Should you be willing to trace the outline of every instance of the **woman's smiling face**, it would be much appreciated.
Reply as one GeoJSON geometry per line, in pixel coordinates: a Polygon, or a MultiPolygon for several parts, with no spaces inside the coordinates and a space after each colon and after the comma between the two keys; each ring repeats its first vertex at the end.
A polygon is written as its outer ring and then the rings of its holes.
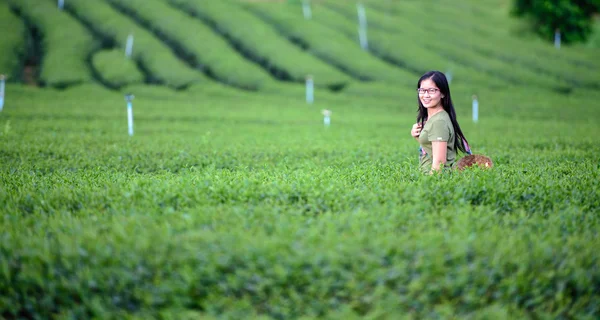
{"type": "Polygon", "coordinates": [[[419,90],[419,98],[424,107],[428,109],[431,108],[435,108],[442,105],[441,103],[442,95],[439,89],[435,83],[432,79],[426,79],[421,82],[419,90]]]}

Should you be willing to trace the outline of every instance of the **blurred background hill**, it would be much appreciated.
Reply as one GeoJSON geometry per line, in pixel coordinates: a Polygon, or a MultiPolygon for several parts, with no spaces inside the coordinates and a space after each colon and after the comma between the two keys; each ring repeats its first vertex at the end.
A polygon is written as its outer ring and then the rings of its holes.
{"type": "Polygon", "coordinates": [[[578,89],[600,92],[599,32],[598,21],[588,42],[555,48],[551,41],[544,40],[527,30],[526,22],[511,15],[512,2],[507,0],[408,1],[378,0],[363,1],[366,20],[365,38],[360,38],[359,8],[356,1],[328,0],[249,1],[245,0],[203,1],[185,0],[112,0],[93,1],[79,0],[2,0],[0,4],[0,15],[4,30],[11,30],[0,39],[0,72],[7,75],[9,83],[31,85],[52,89],[63,89],[83,84],[96,84],[116,92],[128,92],[139,86],[151,85],[162,90],[190,93],[212,87],[279,95],[302,96],[306,79],[311,76],[318,91],[326,95],[350,95],[398,98],[413,90],[420,75],[433,68],[446,73],[452,85],[474,93],[490,90],[530,87],[539,92],[569,94],[578,89]]]}

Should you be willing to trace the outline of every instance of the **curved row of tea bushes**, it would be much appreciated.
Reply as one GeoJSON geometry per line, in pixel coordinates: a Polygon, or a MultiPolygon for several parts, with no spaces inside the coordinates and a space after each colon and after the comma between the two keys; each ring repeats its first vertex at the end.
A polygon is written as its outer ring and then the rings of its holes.
{"type": "Polygon", "coordinates": [[[92,29],[102,35],[111,42],[117,43],[120,48],[126,48],[127,39],[130,34],[134,34],[134,43],[132,57],[147,74],[148,81],[152,83],[158,83],[177,88],[184,87],[192,83],[208,80],[200,71],[191,69],[182,61],[178,59],[170,48],[158,40],[148,31],[142,28],[103,1],[70,0],[65,2],[66,8],[79,19],[83,21],[92,29]]]}
{"type": "Polygon", "coordinates": [[[170,44],[177,47],[193,60],[194,64],[205,70],[221,82],[231,85],[247,89],[257,90],[273,81],[270,75],[256,64],[247,60],[230,46],[227,41],[217,34],[209,27],[186,14],[170,6],[162,0],[107,0],[113,5],[139,21],[150,30],[158,34],[170,44]]]}
{"type": "MultiPolygon", "coordinates": [[[[446,73],[451,72],[452,83],[466,83],[480,87],[497,87],[506,86],[507,83],[495,78],[487,76],[479,71],[473,69],[466,65],[462,65],[449,61],[436,53],[420,46],[412,46],[414,35],[397,31],[393,33],[387,33],[372,27],[368,32],[368,49],[376,55],[412,71],[419,75],[431,70],[439,70],[446,73]]],[[[318,22],[331,27],[343,33],[348,37],[358,42],[357,22],[349,19],[341,13],[335,11],[335,7],[314,4],[313,9],[312,19],[318,22]]],[[[387,18],[376,11],[369,11],[368,18],[376,20],[387,18]]]]}
{"type": "Polygon", "coordinates": [[[356,78],[365,81],[382,81],[393,82],[403,85],[413,85],[416,74],[394,66],[375,57],[360,48],[359,44],[347,38],[333,29],[309,20],[305,20],[301,11],[295,10],[296,6],[280,3],[244,3],[245,8],[272,24],[292,41],[303,47],[308,51],[335,66],[345,71],[356,78]]]}
{"type": "Polygon", "coordinates": [[[421,6],[406,2],[402,4],[401,15],[404,19],[410,19],[415,25],[428,26],[438,34],[443,34],[447,37],[452,38],[466,50],[472,50],[482,55],[508,63],[515,67],[533,72],[545,77],[564,80],[573,86],[600,89],[600,68],[593,69],[583,66],[574,65],[565,60],[566,53],[557,54],[557,50],[549,43],[543,50],[537,50],[525,41],[518,41],[506,36],[498,36],[493,33],[478,28],[484,22],[468,19],[469,14],[456,9],[452,10],[451,6],[439,7],[435,6],[425,14],[421,6]],[[474,29],[475,31],[466,42],[464,36],[464,30],[474,29]],[[432,25],[429,21],[435,21],[438,23],[432,25]],[[439,28],[441,22],[445,28],[439,28]]]}
{"type": "Polygon", "coordinates": [[[111,50],[105,50],[95,53],[92,57],[92,64],[101,82],[112,88],[120,88],[129,85],[139,83],[143,83],[145,79],[143,74],[137,67],[134,61],[126,57],[124,51],[116,48],[111,50]]]}
{"type": "Polygon", "coordinates": [[[6,81],[13,81],[21,76],[21,69],[23,65],[23,60],[26,49],[25,50],[26,28],[22,20],[12,12],[6,2],[0,2],[0,30],[10,30],[10,32],[3,32],[0,38],[0,68],[0,74],[4,74],[7,78],[6,81]]]}
{"type": "MultiPolygon", "coordinates": [[[[418,46],[442,56],[446,59],[461,65],[467,65],[476,70],[485,73],[489,76],[498,78],[513,85],[531,85],[547,89],[562,91],[568,90],[569,86],[566,82],[550,78],[522,68],[516,68],[513,64],[498,60],[468,49],[470,45],[467,45],[463,42],[470,42],[471,36],[466,40],[455,39],[454,37],[447,37],[444,32],[437,30],[433,32],[433,28],[418,26],[423,22],[415,23],[408,17],[396,15],[390,18],[371,19],[372,28],[382,28],[388,33],[396,31],[402,34],[408,34],[412,35],[411,41],[406,41],[406,47],[418,46]]],[[[334,2],[328,2],[328,6],[333,6],[351,20],[356,16],[356,6],[334,2]]]]}
{"type": "Polygon", "coordinates": [[[231,3],[222,1],[166,0],[173,5],[206,21],[212,25],[216,31],[223,34],[241,50],[268,70],[278,78],[296,82],[304,82],[306,77],[312,75],[316,86],[337,86],[351,81],[350,77],[338,70],[292,44],[269,25],[254,15],[231,3]]]}
{"type": "Polygon", "coordinates": [[[42,85],[61,87],[92,81],[93,77],[87,60],[91,53],[96,50],[98,44],[85,27],[66,13],[59,10],[56,5],[49,1],[29,0],[10,0],[10,4],[32,25],[40,32],[42,38],[41,51],[42,49],[41,69],[39,73],[39,79],[42,85]]]}
{"type": "MultiPolygon", "coordinates": [[[[509,48],[511,53],[519,53],[515,58],[522,54],[529,60],[535,56],[548,58],[566,68],[574,67],[589,73],[590,69],[600,71],[600,61],[594,59],[598,54],[595,49],[582,46],[561,46],[560,50],[556,50],[551,42],[524,32],[521,20],[510,16],[506,10],[497,10],[498,4],[482,5],[480,1],[471,1],[457,3],[440,2],[436,7],[448,12],[450,17],[454,14],[464,17],[460,21],[461,25],[479,34],[493,39],[492,43],[498,40],[509,48]]],[[[372,2],[374,7],[378,5],[378,2],[372,2]]]]}

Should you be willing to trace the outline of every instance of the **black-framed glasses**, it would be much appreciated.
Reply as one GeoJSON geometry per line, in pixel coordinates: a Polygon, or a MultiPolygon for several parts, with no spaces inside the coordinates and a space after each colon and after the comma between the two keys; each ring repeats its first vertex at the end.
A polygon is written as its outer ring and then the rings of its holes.
{"type": "Polygon", "coordinates": [[[436,92],[441,91],[437,88],[427,88],[429,89],[423,88],[419,88],[418,87],[417,92],[422,95],[426,93],[427,92],[431,95],[435,94],[436,92]]]}

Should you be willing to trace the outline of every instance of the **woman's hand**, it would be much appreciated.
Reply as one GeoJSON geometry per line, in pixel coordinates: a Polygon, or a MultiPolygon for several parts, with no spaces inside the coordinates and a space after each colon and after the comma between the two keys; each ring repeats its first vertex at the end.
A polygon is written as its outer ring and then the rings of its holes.
{"type": "Polygon", "coordinates": [[[422,125],[420,123],[416,123],[412,126],[411,133],[411,134],[414,138],[418,140],[418,138],[420,135],[422,129],[422,125]]]}

